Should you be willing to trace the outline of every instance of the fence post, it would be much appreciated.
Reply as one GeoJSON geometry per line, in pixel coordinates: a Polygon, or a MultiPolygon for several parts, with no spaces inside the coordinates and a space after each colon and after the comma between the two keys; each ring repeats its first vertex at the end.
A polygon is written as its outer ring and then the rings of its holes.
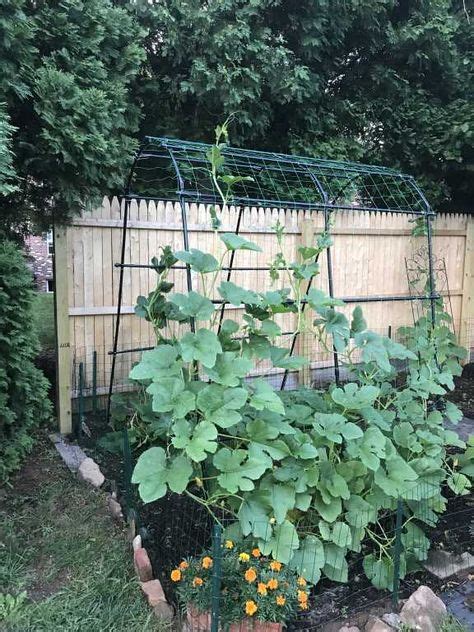
{"type": "MultiPolygon", "coordinates": [[[[314,227],[312,219],[303,219],[301,223],[301,236],[298,245],[306,247],[314,246],[314,227]]],[[[307,358],[310,362],[310,356],[308,347],[312,338],[308,333],[300,333],[297,340],[297,354],[307,358]]],[[[298,382],[300,386],[310,386],[311,382],[311,370],[309,362],[299,370],[298,375],[298,382]]],[[[310,322],[311,316],[309,306],[306,306],[305,314],[303,316],[305,324],[310,322]]],[[[307,291],[307,284],[303,291],[307,291]]]]}
{"type": "Polygon", "coordinates": [[[467,216],[464,261],[463,271],[461,312],[459,334],[459,343],[467,348],[468,352],[467,362],[470,362],[470,346],[473,341],[469,340],[470,326],[474,327],[474,216],[467,216]]]}
{"type": "Polygon", "coordinates": [[[221,597],[220,593],[222,574],[222,550],[221,546],[222,538],[222,527],[218,524],[213,525],[212,540],[212,550],[213,562],[212,585],[211,610],[211,632],[218,632],[219,627],[220,601],[221,597]]]}
{"type": "Polygon", "coordinates": [[[96,415],[97,411],[97,352],[98,351],[94,350],[93,355],[93,359],[92,372],[93,370],[92,379],[92,402],[93,414],[96,415]]]}
{"type": "Polygon", "coordinates": [[[398,607],[400,580],[400,560],[402,548],[401,536],[403,517],[403,504],[400,498],[397,503],[395,533],[395,540],[393,552],[393,577],[392,604],[395,611],[398,607]]]}
{"type": "Polygon", "coordinates": [[[132,489],[131,485],[132,471],[132,457],[128,429],[124,428],[122,431],[123,449],[124,465],[123,469],[125,498],[125,507],[127,520],[134,519],[136,524],[136,515],[132,500],[132,489]]]}
{"type": "Polygon", "coordinates": [[[78,422],[76,431],[76,435],[78,442],[82,435],[82,430],[84,419],[84,366],[83,362],[80,362],[79,367],[79,394],[78,417],[78,422]]]}
{"type": "Polygon", "coordinates": [[[68,286],[70,270],[69,254],[67,248],[67,227],[54,227],[54,255],[53,259],[54,269],[54,296],[56,340],[56,353],[57,361],[56,365],[57,405],[57,415],[59,423],[59,429],[62,434],[70,434],[72,430],[71,389],[71,359],[69,313],[69,291],[68,286]]]}

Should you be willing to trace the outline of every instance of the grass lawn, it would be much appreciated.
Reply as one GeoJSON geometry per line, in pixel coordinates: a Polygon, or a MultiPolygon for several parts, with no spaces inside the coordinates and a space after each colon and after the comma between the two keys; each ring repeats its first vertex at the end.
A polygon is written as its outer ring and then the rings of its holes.
{"type": "Polygon", "coordinates": [[[0,490],[0,630],[11,632],[57,632],[143,632],[164,630],[151,613],[142,596],[133,572],[130,553],[123,530],[114,524],[106,510],[104,495],[73,479],[47,439],[42,439],[17,476],[12,480],[13,488],[0,490]]]}

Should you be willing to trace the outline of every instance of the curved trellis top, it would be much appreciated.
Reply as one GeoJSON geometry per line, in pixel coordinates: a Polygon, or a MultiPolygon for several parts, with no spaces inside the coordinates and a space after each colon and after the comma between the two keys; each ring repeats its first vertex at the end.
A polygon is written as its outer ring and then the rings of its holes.
{"type": "MultiPolygon", "coordinates": [[[[226,146],[221,152],[225,160],[220,173],[237,177],[239,181],[232,187],[232,197],[228,202],[234,205],[270,207],[315,210],[322,209],[326,210],[339,209],[404,213],[416,215],[432,215],[428,202],[412,177],[384,167],[235,148],[226,146]]],[[[127,197],[137,197],[147,199],[164,199],[213,204],[220,204],[222,200],[211,176],[208,153],[212,145],[168,138],[146,137],[136,157],[130,176],[127,197]]]]}

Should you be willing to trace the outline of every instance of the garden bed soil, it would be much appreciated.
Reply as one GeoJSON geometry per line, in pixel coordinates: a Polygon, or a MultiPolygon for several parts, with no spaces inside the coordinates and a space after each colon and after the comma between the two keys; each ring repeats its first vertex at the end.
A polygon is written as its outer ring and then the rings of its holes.
{"type": "Polygon", "coordinates": [[[455,384],[455,389],[447,395],[447,399],[456,404],[462,411],[465,416],[474,420],[474,363],[470,363],[465,365],[461,376],[454,378],[455,384]]]}

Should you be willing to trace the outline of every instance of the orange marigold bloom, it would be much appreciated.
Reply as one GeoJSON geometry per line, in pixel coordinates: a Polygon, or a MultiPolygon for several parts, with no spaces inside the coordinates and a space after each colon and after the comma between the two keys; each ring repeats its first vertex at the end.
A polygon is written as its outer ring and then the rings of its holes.
{"type": "Polygon", "coordinates": [[[261,556],[261,552],[260,552],[259,548],[254,548],[251,553],[253,557],[258,558],[261,556]]]}
{"type": "Polygon", "coordinates": [[[273,571],[280,571],[282,567],[282,565],[280,562],[276,561],[272,561],[270,564],[270,569],[273,571]]]}
{"type": "Polygon", "coordinates": [[[269,589],[274,590],[278,588],[278,580],[274,578],[273,578],[268,581],[267,586],[269,589]]]}
{"type": "Polygon", "coordinates": [[[184,561],[183,561],[179,564],[179,568],[182,570],[183,570],[187,569],[189,565],[188,562],[184,561]]]}
{"type": "Polygon", "coordinates": [[[177,582],[181,580],[181,572],[179,569],[175,569],[171,572],[170,576],[172,581],[177,582]]]}
{"type": "Polygon", "coordinates": [[[299,601],[304,603],[307,602],[308,598],[308,594],[304,591],[299,590],[297,594],[298,598],[299,601]]]}
{"type": "Polygon", "coordinates": [[[300,609],[303,610],[307,610],[309,607],[307,602],[300,602],[299,605],[300,609]]]}
{"type": "Polygon", "coordinates": [[[278,595],[276,598],[276,601],[277,605],[282,606],[284,606],[286,602],[286,598],[282,595],[278,595]]]}
{"type": "Polygon", "coordinates": [[[254,568],[252,567],[251,567],[245,572],[244,576],[247,582],[251,583],[255,581],[257,577],[257,574],[254,568]]]}
{"type": "Polygon", "coordinates": [[[242,561],[249,561],[250,557],[248,553],[243,552],[239,554],[239,559],[242,561]]]}
{"type": "Polygon", "coordinates": [[[226,540],[225,543],[225,548],[228,549],[232,549],[234,546],[234,544],[232,540],[226,540]]]}
{"type": "Polygon", "coordinates": [[[204,569],[208,569],[212,567],[213,563],[213,561],[211,557],[207,556],[203,558],[202,562],[202,566],[204,569]]]}
{"type": "Polygon", "coordinates": [[[195,577],[192,582],[194,587],[198,586],[202,586],[203,584],[203,579],[199,577],[195,577]]]}
{"type": "Polygon", "coordinates": [[[268,595],[267,594],[267,587],[265,583],[261,582],[258,583],[257,592],[260,594],[264,596],[268,595]]]}
{"type": "Polygon", "coordinates": [[[256,603],[252,600],[248,600],[245,604],[245,611],[247,615],[252,616],[257,610],[258,609],[256,603]]]}
{"type": "Polygon", "coordinates": [[[299,579],[298,577],[297,583],[298,585],[303,587],[307,585],[307,581],[302,577],[300,577],[299,579]]]}

